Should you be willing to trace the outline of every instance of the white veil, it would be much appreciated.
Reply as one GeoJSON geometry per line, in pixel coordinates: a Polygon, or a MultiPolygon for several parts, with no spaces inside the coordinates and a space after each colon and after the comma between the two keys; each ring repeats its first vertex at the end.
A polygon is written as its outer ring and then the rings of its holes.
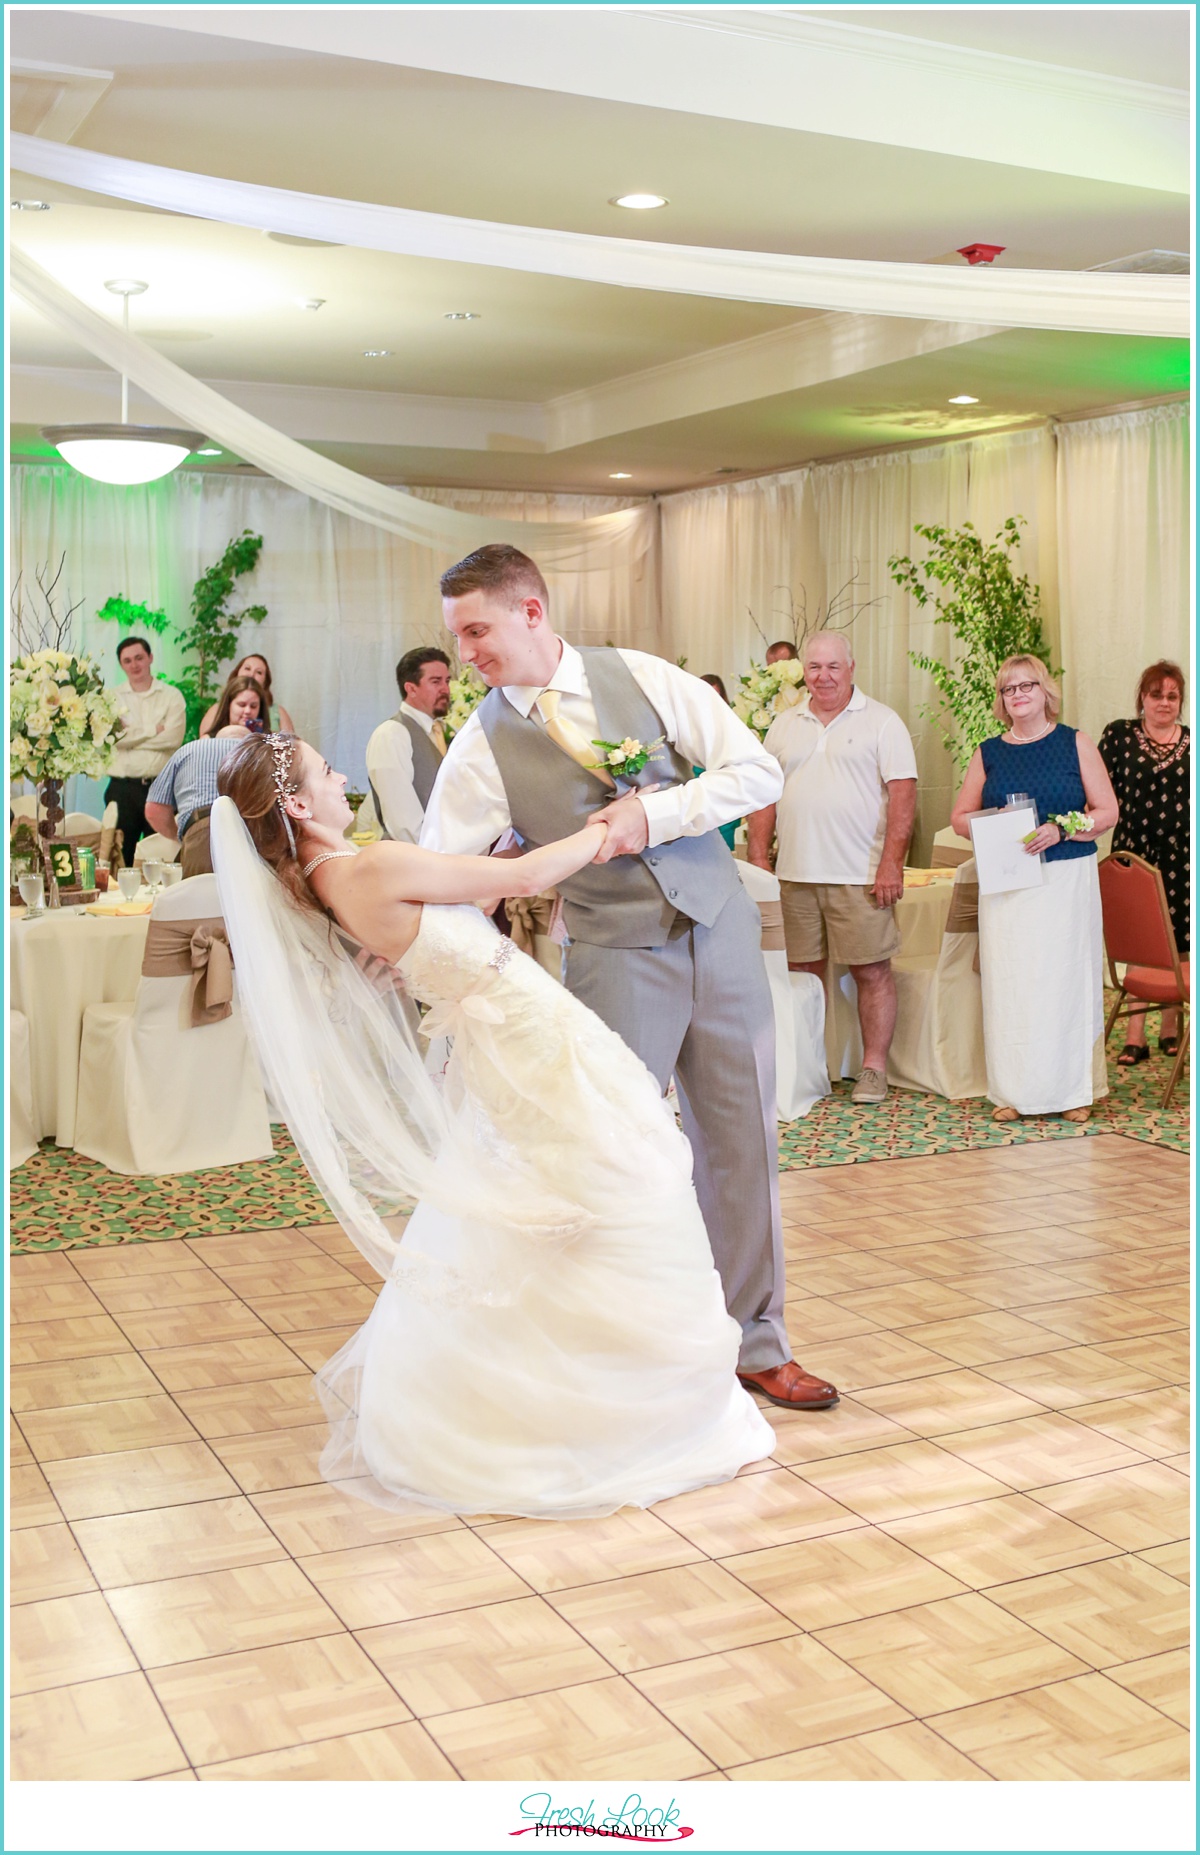
{"type": "Polygon", "coordinates": [[[549,1192],[511,1149],[501,1151],[469,1101],[458,1100],[453,1086],[439,1092],[424,1065],[389,967],[382,985],[368,979],[333,921],[297,907],[258,852],[232,799],[222,795],[212,809],[210,830],[214,866],[234,958],[240,1008],[252,1038],[270,1097],[335,1218],[382,1277],[393,1275],[400,1260],[412,1290],[432,1302],[507,1303],[538,1252],[570,1240],[588,1220],[578,1207],[549,1192]],[[465,1233],[453,1267],[435,1263],[411,1242],[405,1248],[383,1220],[419,1200],[443,1213],[465,1233]]]}

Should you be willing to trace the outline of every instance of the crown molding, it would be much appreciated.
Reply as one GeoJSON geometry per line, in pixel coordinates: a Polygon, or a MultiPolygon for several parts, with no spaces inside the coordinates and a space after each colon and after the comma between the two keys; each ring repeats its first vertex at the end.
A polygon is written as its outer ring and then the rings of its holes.
{"type": "Polygon", "coordinates": [[[1122,107],[1162,114],[1187,124],[1190,118],[1190,97],[1188,91],[1071,67],[829,20],[792,10],[750,6],[735,12],[685,7],[633,9],[644,16],[700,30],[789,45],[795,48],[851,55],[954,79],[969,78],[1029,90],[1052,97],[1081,99],[1107,107],[1122,107]]]}

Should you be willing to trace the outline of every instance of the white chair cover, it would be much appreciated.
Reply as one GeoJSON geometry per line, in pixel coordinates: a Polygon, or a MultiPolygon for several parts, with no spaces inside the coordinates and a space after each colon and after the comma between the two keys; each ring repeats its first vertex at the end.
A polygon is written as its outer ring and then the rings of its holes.
{"type": "Polygon", "coordinates": [[[68,812],[56,835],[71,838],[92,849],[97,849],[100,842],[102,827],[101,820],[92,814],[81,812],[68,812]]]}
{"type": "MultiPolygon", "coordinates": [[[[781,1122],[807,1117],[816,1101],[831,1093],[825,1054],[825,997],[821,980],[810,974],[789,972],[785,950],[764,948],[763,956],[773,999],[776,1029],[777,1110],[781,1122]]],[[[758,906],[780,903],[780,885],[775,875],[739,859],[736,866],[748,893],[758,906]]]]}
{"type": "MultiPolygon", "coordinates": [[[[90,1006],[84,1015],[75,1136],[75,1149],[120,1174],[163,1175],[236,1164],[269,1157],[273,1151],[267,1105],[257,1064],[246,1035],[235,992],[231,1017],[193,1028],[190,1014],[191,976],[149,977],[143,971],[134,1003],[90,1006]]],[[[202,920],[222,915],[215,875],[200,875],[164,890],[156,902],[151,922],[202,920]]]]}
{"type": "Polygon", "coordinates": [[[971,839],[960,836],[952,827],[948,826],[934,834],[930,859],[930,867],[956,867],[972,857],[971,839]]]}
{"type": "Polygon", "coordinates": [[[28,1020],[22,1012],[10,1009],[8,1059],[9,1065],[10,1140],[9,1169],[22,1165],[37,1149],[38,1141],[35,1129],[28,1020]]]}
{"type": "MultiPolygon", "coordinates": [[[[160,834],[153,833],[141,839],[135,849],[134,858],[134,867],[139,868],[148,860],[156,860],[166,862],[175,862],[180,854],[181,845],[179,840],[166,837],[160,834]]],[[[213,912],[220,913],[219,907],[213,912]]]]}
{"type": "Polygon", "coordinates": [[[38,803],[36,796],[32,794],[21,794],[9,797],[9,806],[15,821],[24,820],[34,821],[37,815],[38,803]]]}

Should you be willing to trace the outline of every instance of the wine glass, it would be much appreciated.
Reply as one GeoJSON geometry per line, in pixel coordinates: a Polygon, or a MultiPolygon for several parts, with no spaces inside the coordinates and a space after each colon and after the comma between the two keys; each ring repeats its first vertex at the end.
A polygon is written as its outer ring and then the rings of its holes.
{"type": "Polygon", "coordinates": [[[142,866],[142,874],[150,889],[152,898],[156,898],[161,889],[162,881],[162,862],[155,859],[147,859],[142,866]]]}
{"type": "Polygon", "coordinates": [[[18,880],[18,888],[21,899],[26,903],[26,912],[23,918],[30,919],[40,915],[44,908],[43,880],[41,874],[22,874],[18,880]]]}
{"type": "Polygon", "coordinates": [[[142,882],[141,872],[135,868],[124,867],[118,871],[117,878],[118,887],[123,898],[127,902],[132,902],[139,892],[142,882]]]}

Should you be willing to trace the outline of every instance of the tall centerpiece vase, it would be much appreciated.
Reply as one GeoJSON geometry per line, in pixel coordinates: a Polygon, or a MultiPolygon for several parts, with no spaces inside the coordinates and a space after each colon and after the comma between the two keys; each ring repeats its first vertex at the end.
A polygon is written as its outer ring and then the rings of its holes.
{"type": "MultiPolygon", "coordinates": [[[[62,803],[63,781],[56,779],[46,779],[41,782],[38,792],[39,811],[38,834],[44,841],[53,839],[66,814],[62,803]]],[[[56,908],[60,907],[59,885],[47,861],[48,907],[56,908]]]]}

